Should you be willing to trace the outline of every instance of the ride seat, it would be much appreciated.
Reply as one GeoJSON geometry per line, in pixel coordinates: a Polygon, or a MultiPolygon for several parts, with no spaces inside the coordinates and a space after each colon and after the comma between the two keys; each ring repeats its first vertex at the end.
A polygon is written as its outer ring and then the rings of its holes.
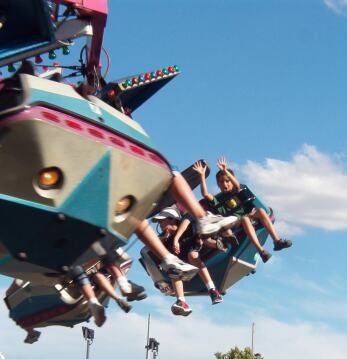
{"type": "MultiPolygon", "coordinates": [[[[246,242],[247,236],[243,228],[240,226],[232,230],[234,235],[235,235],[236,239],[232,244],[228,241],[229,245],[231,244],[231,250],[228,251],[228,256],[233,256],[237,258],[241,255],[244,249],[249,245],[254,246],[248,239],[247,244],[246,242]]],[[[222,253],[218,249],[210,248],[206,248],[206,250],[201,253],[201,259],[206,262],[219,253],[222,253]]],[[[252,223],[257,234],[259,231],[265,230],[264,226],[258,221],[252,220],[252,223]]],[[[272,222],[274,222],[274,217],[272,208],[269,208],[269,212],[268,214],[272,222]]]]}
{"type": "Polygon", "coordinates": [[[46,0],[13,0],[5,2],[3,0],[0,5],[0,21],[1,25],[0,32],[0,60],[8,59],[7,63],[10,63],[12,58],[15,59],[17,55],[24,53],[30,50],[36,49],[48,44],[54,40],[54,29],[49,14],[49,9],[46,0]]]}

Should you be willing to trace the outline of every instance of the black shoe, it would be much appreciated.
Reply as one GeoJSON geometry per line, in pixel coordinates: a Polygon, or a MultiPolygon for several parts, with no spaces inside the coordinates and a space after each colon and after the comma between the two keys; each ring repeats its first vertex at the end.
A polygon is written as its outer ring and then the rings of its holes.
{"type": "Polygon", "coordinates": [[[217,249],[223,252],[227,252],[228,251],[228,247],[224,244],[222,239],[217,239],[216,242],[217,249]]]}
{"type": "Polygon", "coordinates": [[[292,241],[283,239],[279,239],[281,240],[275,242],[274,247],[274,251],[279,251],[283,249],[288,248],[292,246],[292,241]]]}
{"type": "Polygon", "coordinates": [[[126,300],[122,299],[117,299],[116,302],[121,309],[126,313],[128,313],[132,308],[132,307],[126,300]]]}
{"type": "Polygon", "coordinates": [[[145,288],[133,282],[129,281],[129,286],[121,288],[120,287],[122,295],[126,297],[127,299],[127,301],[139,301],[144,299],[148,297],[147,296],[145,292],[145,288]]]}
{"type": "Polygon", "coordinates": [[[209,294],[213,305],[216,304],[223,302],[223,299],[221,295],[217,289],[214,288],[209,290],[209,294]]]}
{"type": "Polygon", "coordinates": [[[31,344],[35,343],[39,338],[41,334],[41,332],[34,330],[32,332],[28,333],[26,339],[25,337],[24,343],[31,344]]]}
{"type": "Polygon", "coordinates": [[[223,240],[224,239],[229,243],[230,243],[233,248],[235,248],[239,246],[240,245],[239,241],[237,237],[233,232],[231,235],[229,235],[223,236],[223,240]]]}
{"type": "Polygon", "coordinates": [[[259,253],[260,257],[261,257],[263,262],[266,263],[272,256],[269,252],[264,249],[263,250],[263,251],[259,253]]]}

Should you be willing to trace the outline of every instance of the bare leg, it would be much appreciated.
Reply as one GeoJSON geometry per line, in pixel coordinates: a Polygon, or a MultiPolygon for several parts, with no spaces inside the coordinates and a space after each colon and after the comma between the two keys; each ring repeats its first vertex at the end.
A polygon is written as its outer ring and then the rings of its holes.
{"type": "Polygon", "coordinates": [[[203,240],[203,245],[210,248],[217,249],[217,244],[216,240],[215,240],[211,238],[208,238],[203,240]]]}
{"type": "Polygon", "coordinates": [[[190,263],[199,268],[199,274],[206,287],[208,291],[213,304],[217,304],[222,302],[224,300],[219,292],[215,287],[215,285],[205,264],[200,258],[199,253],[195,251],[193,251],[188,253],[188,259],[190,263]]]}
{"type": "Polygon", "coordinates": [[[109,281],[102,273],[98,272],[93,275],[93,279],[99,288],[109,296],[115,300],[121,299],[121,298],[115,291],[113,287],[109,281]]]}
{"type": "Polygon", "coordinates": [[[92,286],[90,285],[92,284],[84,284],[79,287],[80,291],[84,297],[88,300],[93,299],[91,298],[96,298],[96,295],[92,286]]]}
{"type": "Polygon", "coordinates": [[[145,245],[149,247],[156,256],[162,260],[162,259],[170,254],[158,237],[152,228],[148,223],[147,221],[142,221],[135,231],[136,234],[145,245]]]}
{"type": "Polygon", "coordinates": [[[280,239],[276,231],[274,226],[266,212],[263,208],[258,208],[255,213],[254,215],[254,219],[255,218],[261,222],[271,237],[274,243],[280,241],[280,239]]]}
{"type": "Polygon", "coordinates": [[[116,301],[119,306],[124,312],[128,313],[132,308],[132,306],[125,301],[127,300],[125,300],[116,293],[112,285],[109,281],[102,273],[98,272],[93,275],[93,279],[100,289],[116,301]]]}
{"type": "Polygon", "coordinates": [[[249,217],[245,216],[241,218],[241,222],[242,226],[246,233],[248,237],[251,241],[258,251],[260,254],[264,250],[259,241],[254,228],[249,217]]]}
{"type": "Polygon", "coordinates": [[[102,304],[98,300],[91,284],[88,277],[84,271],[81,266],[70,267],[70,275],[74,282],[78,287],[81,293],[88,301],[88,307],[91,314],[94,317],[95,323],[98,327],[102,326],[106,319],[105,310],[102,304]]]}
{"type": "Polygon", "coordinates": [[[175,172],[170,189],[172,194],[176,201],[182,205],[197,221],[197,230],[201,237],[206,238],[213,234],[231,227],[238,218],[234,216],[225,217],[212,215],[208,215],[201,205],[197,200],[190,187],[184,178],[181,174],[175,172]]]}
{"type": "Polygon", "coordinates": [[[174,315],[177,315],[188,316],[192,311],[189,306],[185,301],[183,284],[182,280],[177,279],[173,279],[172,281],[172,285],[174,289],[177,299],[177,301],[172,305],[171,310],[174,315]]]}
{"type": "Polygon", "coordinates": [[[125,276],[124,275],[121,270],[118,266],[114,264],[111,264],[107,266],[107,270],[109,271],[113,278],[117,279],[123,276],[125,276]]]}
{"type": "Polygon", "coordinates": [[[206,215],[205,211],[197,200],[190,187],[184,178],[180,173],[175,172],[170,189],[172,194],[177,202],[181,203],[190,214],[194,216],[194,218],[198,219],[202,218],[206,215]]]}
{"type": "MultiPolygon", "coordinates": [[[[122,295],[126,297],[128,301],[145,299],[147,296],[145,293],[145,288],[135,283],[129,281],[115,261],[117,256],[110,254],[108,254],[102,257],[102,262],[105,267],[111,275],[113,279],[115,279],[120,288],[122,295]]],[[[123,310],[125,310],[125,306],[120,304],[121,298],[115,299],[118,300],[118,304],[120,305],[123,310]]],[[[128,312],[131,309],[127,308],[128,312]]],[[[101,279],[100,274],[99,275],[99,279],[101,279]]]]}
{"type": "Polygon", "coordinates": [[[184,293],[183,284],[182,280],[176,279],[172,279],[172,285],[175,292],[177,298],[184,298],[184,293]]]}
{"type": "Polygon", "coordinates": [[[103,306],[98,300],[96,296],[92,286],[89,284],[84,284],[80,286],[79,287],[79,288],[81,292],[86,299],[88,299],[88,307],[90,312],[94,318],[95,324],[100,327],[103,325],[106,320],[105,311],[105,310],[103,306]]]}
{"type": "Polygon", "coordinates": [[[206,266],[205,267],[205,263],[201,261],[200,257],[198,252],[193,251],[188,253],[188,257],[189,263],[190,263],[195,266],[199,269],[199,274],[205,285],[206,285],[211,282],[212,282],[212,279],[206,266]]]}
{"type": "Polygon", "coordinates": [[[170,278],[177,279],[181,279],[186,281],[191,279],[197,272],[197,268],[185,263],[175,256],[168,251],[158,237],[152,228],[147,221],[142,221],[138,226],[135,232],[145,245],[147,245],[156,256],[162,261],[161,266],[163,270],[167,273],[170,278]]]}

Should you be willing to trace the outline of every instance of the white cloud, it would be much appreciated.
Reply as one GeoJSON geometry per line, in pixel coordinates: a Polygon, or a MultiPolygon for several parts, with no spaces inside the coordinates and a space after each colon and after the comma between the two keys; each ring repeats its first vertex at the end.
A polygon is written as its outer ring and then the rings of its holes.
{"type": "Polygon", "coordinates": [[[294,223],[290,223],[290,224],[284,221],[278,220],[276,220],[276,227],[279,233],[285,233],[286,235],[291,237],[294,236],[302,234],[303,231],[301,227],[293,224],[294,223]]]}
{"type": "Polygon", "coordinates": [[[347,319],[347,314],[345,309],[346,307],[347,301],[343,299],[337,300],[336,298],[332,299],[326,299],[322,300],[318,295],[315,299],[311,298],[310,300],[306,299],[301,302],[302,309],[304,310],[306,314],[311,315],[322,320],[326,319],[331,322],[332,320],[345,322],[347,319]]]}
{"type": "Polygon", "coordinates": [[[347,173],[336,157],[329,156],[318,151],[314,146],[304,145],[300,151],[294,155],[291,161],[286,161],[274,159],[266,159],[264,164],[248,161],[246,165],[241,166],[241,170],[251,188],[264,199],[267,204],[274,208],[276,217],[280,224],[282,230],[296,234],[300,232],[305,226],[314,227],[327,230],[347,230],[347,173]]]}
{"type": "MultiPolygon", "coordinates": [[[[212,320],[196,307],[194,312],[189,318],[174,317],[167,311],[167,315],[153,315],[151,323],[151,336],[155,337],[160,343],[159,350],[159,357],[167,359],[184,358],[198,359],[203,358],[213,358],[213,353],[219,351],[225,352],[236,345],[242,348],[251,345],[251,322],[255,321],[255,351],[260,352],[268,359],[284,359],[301,358],[310,359],[323,358],[344,359],[347,351],[347,335],[330,329],[320,323],[297,322],[287,323],[276,320],[268,316],[253,314],[251,319],[249,314],[245,314],[242,324],[232,320],[227,324],[212,320]]],[[[43,334],[39,342],[32,345],[26,345],[22,343],[24,334],[6,318],[6,312],[2,306],[0,313],[0,318],[3,328],[0,340],[0,350],[9,358],[23,359],[29,357],[37,359],[65,357],[67,358],[84,357],[86,346],[80,327],[69,329],[53,327],[42,329],[43,334]]],[[[108,314],[108,319],[105,325],[95,331],[95,340],[90,349],[90,357],[117,357],[139,359],[144,357],[147,329],[147,315],[127,314],[110,310],[108,314]]],[[[233,310],[224,303],[226,313],[233,310]]],[[[162,306],[168,306],[163,301],[162,306]]]]}
{"type": "Polygon", "coordinates": [[[313,280],[309,280],[298,274],[294,274],[287,278],[287,282],[292,285],[292,287],[303,290],[313,292],[319,295],[322,294],[326,294],[328,291],[325,287],[319,284],[315,281],[313,280]]]}
{"type": "Polygon", "coordinates": [[[332,10],[336,13],[340,15],[347,15],[347,0],[324,0],[324,3],[332,10]]]}
{"type": "Polygon", "coordinates": [[[345,351],[347,347],[346,339],[345,335],[338,332],[332,332],[322,324],[298,323],[286,323],[275,320],[271,318],[264,317],[255,319],[256,325],[256,350],[262,353],[266,359],[272,359],[279,358],[283,359],[302,358],[308,359],[321,358],[325,358],[340,359],[345,358],[345,351]]]}

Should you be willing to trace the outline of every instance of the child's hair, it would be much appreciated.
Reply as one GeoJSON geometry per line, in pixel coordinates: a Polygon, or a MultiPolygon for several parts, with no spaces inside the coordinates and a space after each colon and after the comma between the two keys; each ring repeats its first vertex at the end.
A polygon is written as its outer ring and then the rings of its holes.
{"type": "MultiPolygon", "coordinates": [[[[226,174],[225,173],[225,172],[221,170],[219,170],[216,174],[216,181],[218,185],[218,183],[219,177],[226,174]]],[[[227,172],[228,172],[234,176],[234,171],[232,169],[228,168],[227,167],[227,172]]]]}

